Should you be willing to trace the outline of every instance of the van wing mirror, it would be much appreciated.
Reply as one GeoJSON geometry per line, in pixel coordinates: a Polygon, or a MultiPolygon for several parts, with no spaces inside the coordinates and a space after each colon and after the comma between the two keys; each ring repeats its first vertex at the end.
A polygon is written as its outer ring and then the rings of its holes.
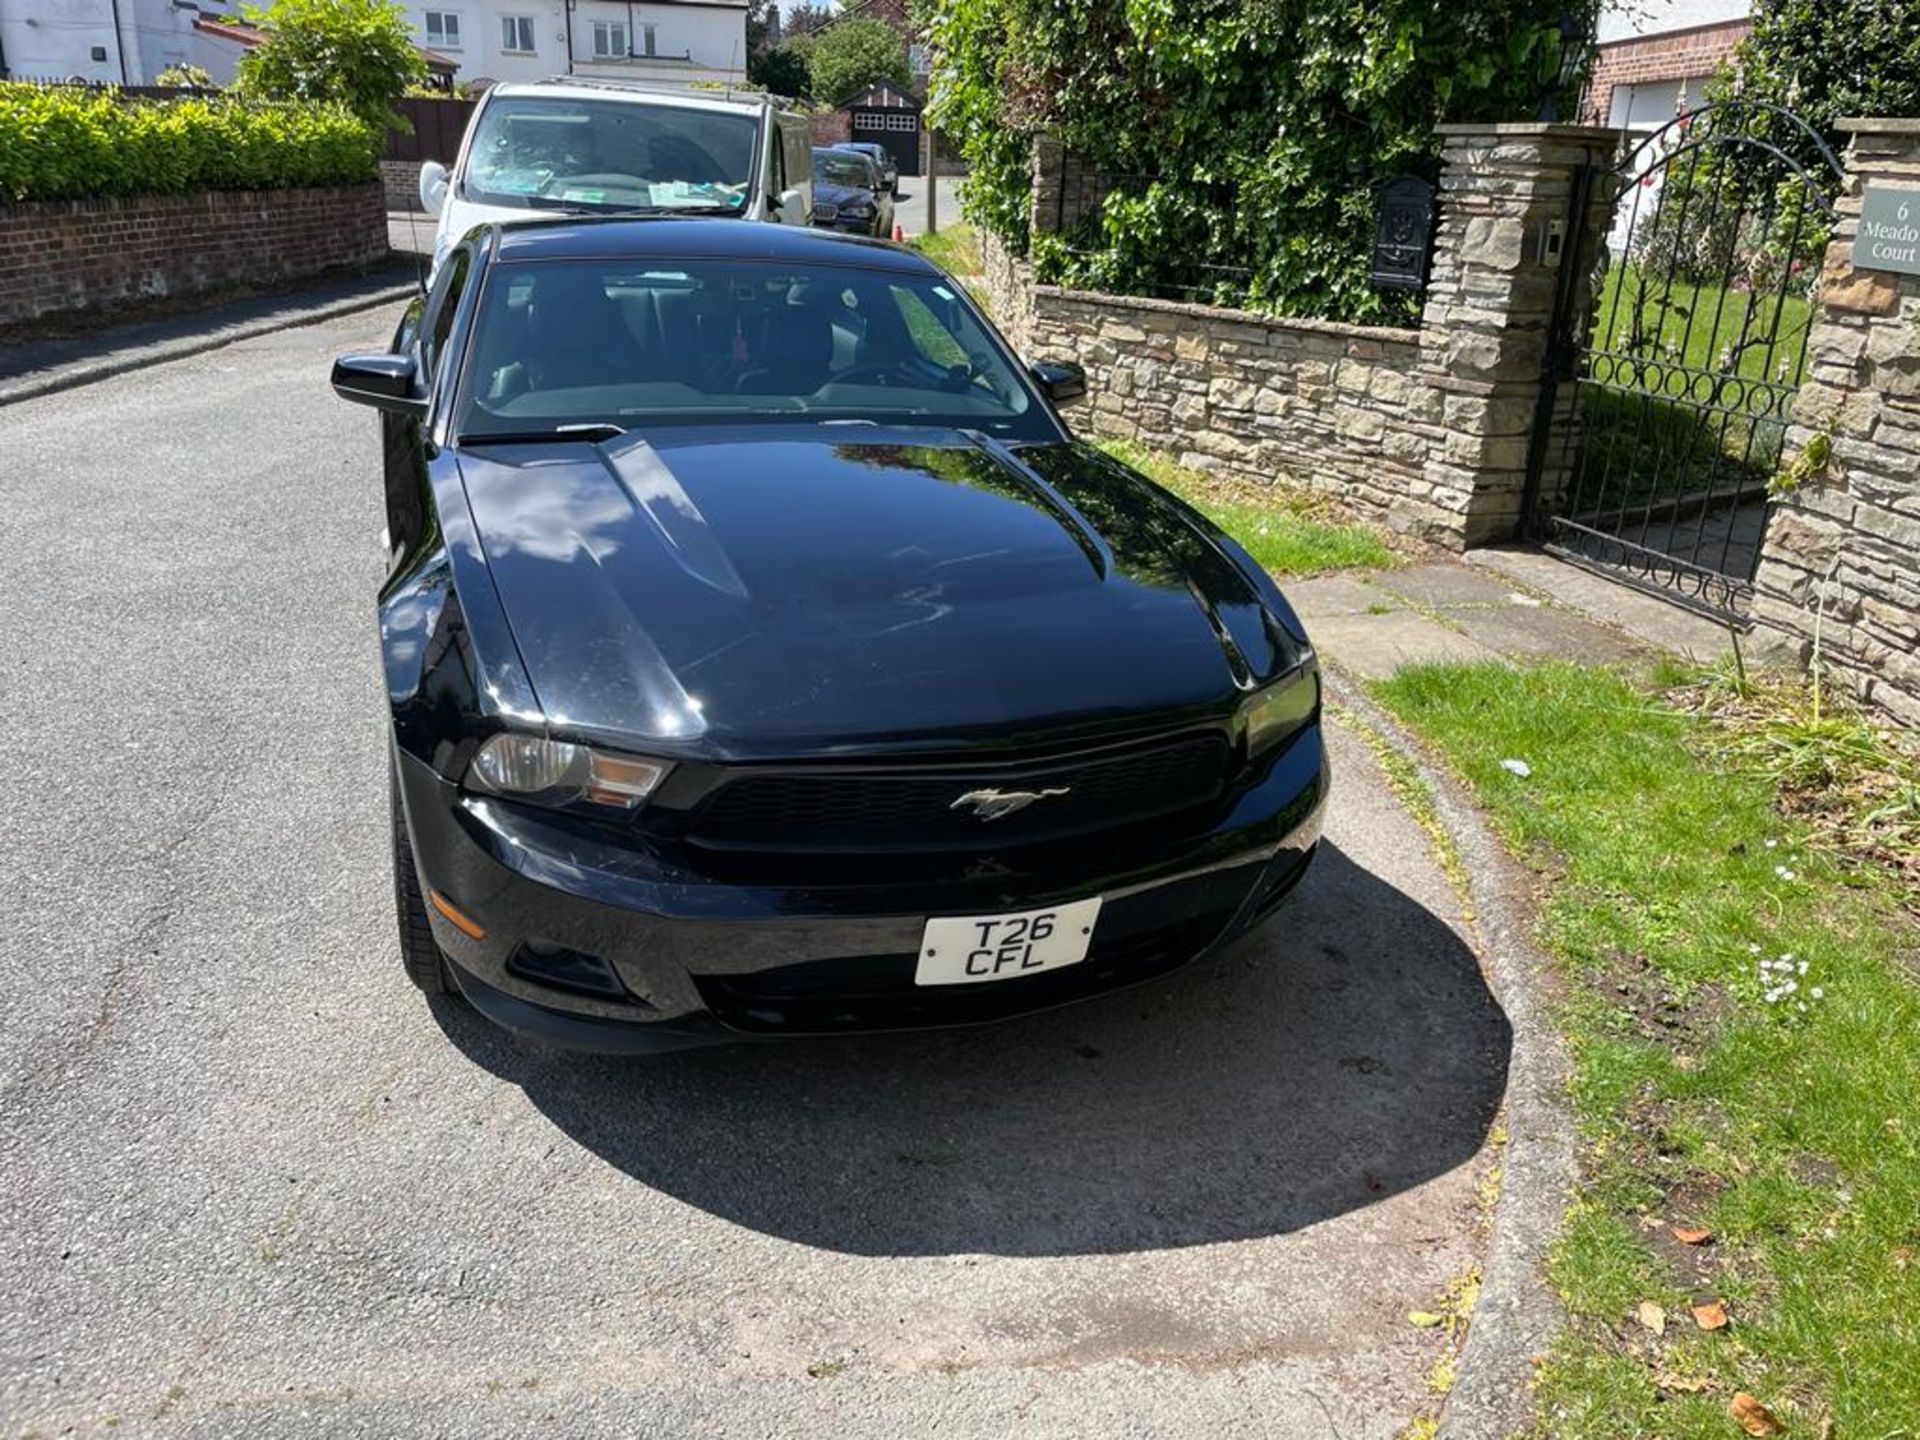
{"type": "Polygon", "coordinates": [[[443,207],[449,186],[449,172],[443,164],[437,161],[430,160],[422,163],[418,181],[418,193],[423,209],[431,215],[438,216],[443,207]]]}
{"type": "Polygon", "coordinates": [[[790,219],[790,212],[798,214],[800,223],[812,223],[811,207],[807,192],[799,187],[793,187],[782,191],[775,202],[775,207],[783,220],[790,219]]]}
{"type": "Polygon", "coordinates": [[[340,398],[396,414],[415,417],[425,415],[426,399],[414,394],[415,362],[411,356],[387,353],[340,356],[332,365],[331,386],[340,398]]]}

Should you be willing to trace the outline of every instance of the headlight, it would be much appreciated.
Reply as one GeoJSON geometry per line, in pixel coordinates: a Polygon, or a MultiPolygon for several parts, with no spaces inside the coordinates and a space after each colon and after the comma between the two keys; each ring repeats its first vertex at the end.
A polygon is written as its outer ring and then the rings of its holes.
{"type": "Polygon", "coordinates": [[[844,204],[840,207],[840,214],[849,216],[862,217],[873,215],[875,208],[873,204],[861,201],[855,201],[844,204]]]}
{"type": "Polygon", "coordinates": [[[1300,730],[1315,715],[1319,702],[1318,668],[1312,652],[1308,651],[1297,666],[1285,676],[1249,697],[1242,705],[1242,716],[1246,729],[1250,754],[1257,755],[1300,730]]]}
{"type": "Polygon", "coordinates": [[[672,767],[666,762],[612,754],[581,745],[526,734],[502,733],[489,738],[474,756],[468,775],[475,787],[496,794],[558,805],[584,801],[621,809],[633,809],[654,790],[672,767]]]}

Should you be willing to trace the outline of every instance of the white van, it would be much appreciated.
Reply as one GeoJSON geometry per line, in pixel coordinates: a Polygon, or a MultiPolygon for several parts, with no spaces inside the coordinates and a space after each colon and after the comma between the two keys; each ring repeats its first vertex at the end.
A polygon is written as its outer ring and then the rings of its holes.
{"type": "Polygon", "coordinates": [[[475,224],[538,215],[638,213],[703,214],[804,226],[812,220],[812,142],[806,119],[765,94],[654,89],[627,82],[584,77],[556,78],[532,84],[499,84],[486,91],[472,116],[452,171],[435,161],[423,164],[418,185],[422,204],[438,218],[432,266],[475,224]]]}

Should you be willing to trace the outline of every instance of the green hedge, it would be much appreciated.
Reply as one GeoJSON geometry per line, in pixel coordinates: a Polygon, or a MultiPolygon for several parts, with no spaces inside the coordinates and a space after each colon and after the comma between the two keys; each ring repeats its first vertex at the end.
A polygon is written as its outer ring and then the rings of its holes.
{"type": "Polygon", "coordinates": [[[153,101],[131,100],[106,91],[0,82],[0,202],[343,184],[375,178],[384,137],[342,107],[269,105],[224,98],[153,101]]]}

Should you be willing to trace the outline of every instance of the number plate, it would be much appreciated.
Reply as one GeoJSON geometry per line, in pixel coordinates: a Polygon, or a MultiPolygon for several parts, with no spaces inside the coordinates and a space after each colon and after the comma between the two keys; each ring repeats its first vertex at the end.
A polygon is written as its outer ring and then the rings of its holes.
{"type": "Polygon", "coordinates": [[[926,922],[915,973],[917,986],[961,985],[1007,979],[1073,965],[1086,958],[1102,901],[1098,897],[1034,911],[987,916],[933,918],[926,922]]]}

